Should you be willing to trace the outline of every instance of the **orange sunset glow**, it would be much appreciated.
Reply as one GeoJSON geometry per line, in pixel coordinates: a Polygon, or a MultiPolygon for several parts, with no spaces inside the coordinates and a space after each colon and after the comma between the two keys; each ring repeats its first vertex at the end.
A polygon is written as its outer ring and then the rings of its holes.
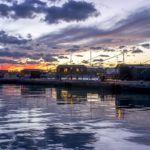
{"type": "Polygon", "coordinates": [[[41,64],[1,64],[0,66],[0,70],[7,70],[11,72],[11,71],[15,71],[19,72],[24,69],[38,69],[45,70],[46,71],[51,69],[55,69],[55,66],[54,65],[50,65],[45,63],[41,64]]]}

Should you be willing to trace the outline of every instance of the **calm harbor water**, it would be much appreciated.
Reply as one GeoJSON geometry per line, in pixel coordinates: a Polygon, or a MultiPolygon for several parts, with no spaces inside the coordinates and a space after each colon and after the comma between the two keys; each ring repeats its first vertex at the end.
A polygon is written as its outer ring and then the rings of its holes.
{"type": "Polygon", "coordinates": [[[113,94],[107,91],[95,91],[80,89],[71,89],[55,88],[31,86],[11,85],[0,85],[0,150],[53,150],[126,150],[130,150],[134,149],[139,150],[150,150],[150,95],[131,94],[127,93],[119,94],[113,94]]]}

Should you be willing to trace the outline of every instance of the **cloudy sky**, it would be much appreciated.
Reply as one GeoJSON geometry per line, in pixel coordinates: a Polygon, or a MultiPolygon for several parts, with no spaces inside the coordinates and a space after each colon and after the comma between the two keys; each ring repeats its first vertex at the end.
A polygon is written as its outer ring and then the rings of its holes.
{"type": "Polygon", "coordinates": [[[33,63],[38,62],[69,63],[71,57],[74,63],[89,64],[90,53],[92,53],[93,66],[103,64],[112,66],[122,61],[122,55],[109,60],[108,58],[119,54],[123,51],[126,51],[125,57],[126,63],[141,63],[150,59],[150,0],[125,0],[127,1],[120,0],[0,0],[0,63],[33,63]]]}

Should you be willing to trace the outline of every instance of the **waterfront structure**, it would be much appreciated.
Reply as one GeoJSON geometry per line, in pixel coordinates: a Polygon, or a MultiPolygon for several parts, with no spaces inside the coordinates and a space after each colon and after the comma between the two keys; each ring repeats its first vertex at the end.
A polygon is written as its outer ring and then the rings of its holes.
{"type": "Polygon", "coordinates": [[[105,68],[105,75],[106,79],[112,80],[113,79],[118,79],[118,69],[116,68],[105,68]]]}
{"type": "Polygon", "coordinates": [[[67,79],[72,80],[73,78],[77,80],[77,79],[82,78],[83,80],[83,76],[86,75],[87,75],[87,67],[83,65],[59,65],[56,69],[56,79],[62,80],[60,79],[64,78],[67,79]]]}
{"type": "Polygon", "coordinates": [[[0,70],[0,78],[4,78],[7,74],[8,76],[8,71],[6,70],[0,70]]]}
{"type": "Polygon", "coordinates": [[[63,75],[78,75],[85,74],[87,71],[87,67],[83,65],[59,65],[56,70],[58,74],[63,75]]]}
{"type": "Polygon", "coordinates": [[[19,72],[12,72],[5,70],[0,70],[0,78],[7,78],[14,79],[19,77],[19,72]]]}
{"type": "Polygon", "coordinates": [[[119,79],[124,80],[141,80],[150,81],[150,65],[142,65],[138,64],[140,65],[134,65],[122,64],[117,66],[119,73],[118,72],[119,76],[119,79]]]}
{"type": "Polygon", "coordinates": [[[105,69],[100,67],[87,67],[87,74],[92,75],[99,76],[100,75],[104,75],[105,73],[105,69]]]}
{"type": "Polygon", "coordinates": [[[41,77],[44,73],[44,71],[39,69],[25,69],[21,71],[21,77],[28,78],[41,78],[41,77]]]}

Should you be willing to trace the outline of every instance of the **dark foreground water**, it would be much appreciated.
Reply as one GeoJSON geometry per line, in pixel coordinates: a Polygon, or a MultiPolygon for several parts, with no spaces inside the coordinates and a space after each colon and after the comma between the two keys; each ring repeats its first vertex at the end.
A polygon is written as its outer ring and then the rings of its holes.
{"type": "Polygon", "coordinates": [[[107,91],[95,91],[80,89],[63,89],[43,87],[31,86],[1,85],[0,88],[0,150],[6,149],[7,150],[74,150],[145,150],[150,150],[150,95],[130,94],[127,93],[114,95],[107,91]]]}

